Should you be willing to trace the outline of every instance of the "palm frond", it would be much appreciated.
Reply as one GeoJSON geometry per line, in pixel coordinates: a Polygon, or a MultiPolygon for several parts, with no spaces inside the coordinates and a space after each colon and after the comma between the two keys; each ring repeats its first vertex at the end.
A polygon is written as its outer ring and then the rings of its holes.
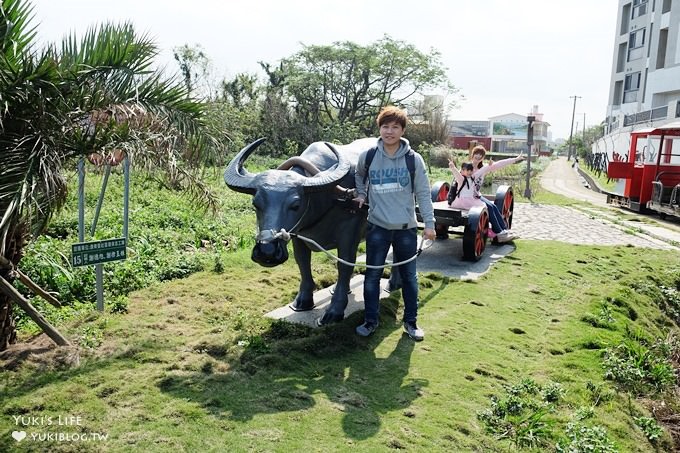
{"type": "Polygon", "coordinates": [[[36,28],[31,26],[30,23],[33,17],[33,8],[30,3],[20,0],[3,0],[0,9],[0,54],[4,55],[10,64],[13,62],[12,56],[20,56],[32,46],[36,35],[36,28]]]}
{"type": "Polygon", "coordinates": [[[139,163],[153,164],[189,182],[188,189],[208,203],[215,202],[191,171],[187,159],[200,159],[204,149],[211,145],[211,137],[203,132],[204,105],[189,97],[183,82],[151,70],[158,49],[147,36],[138,36],[131,24],[106,24],[92,28],[79,40],[73,35],[64,38],[60,47],[52,45],[39,53],[31,48],[36,29],[30,27],[30,6],[21,0],[3,0],[0,21],[0,103],[0,254],[5,255],[5,248],[17,228],[29,226],[34,235],[40,234],[49,219],[65,200],[64,167],[75,159],[93,153],[124,149],[139,163]]]}

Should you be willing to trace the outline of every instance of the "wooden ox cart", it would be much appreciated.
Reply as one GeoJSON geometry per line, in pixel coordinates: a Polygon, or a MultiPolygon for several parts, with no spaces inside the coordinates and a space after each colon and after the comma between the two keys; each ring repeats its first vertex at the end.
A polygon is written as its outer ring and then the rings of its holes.
{"type": "MultiPolygon", "coordinates": [[[[448,206],[447,197],[450,187],[449,182],[439,181],[433,184],[431,194],[434,207],[435,223],[435,228],[438,238],[447,238],[450,233],[460,234],[460,231],[451,231],[452,227],[464,227],[462,234],[463,246],[463,259],[469,261],[478,261],[484,253],[488,237],[489,221],[489,214],[486,206],[477,207],[467,210],[452,208],[448,206]]],[[[512,187],[507,185],[500,185],[494,197],[486,196],[490,201],[493,197],[493,203],[497,206],[510,229],[512,225],[514,206],[514,196],[512,187]]],[[[422,221],[422,216],[417,212],[418,221],[422,221]]],[[[497,242],[494,237],[493,243],[497,242]]]]}

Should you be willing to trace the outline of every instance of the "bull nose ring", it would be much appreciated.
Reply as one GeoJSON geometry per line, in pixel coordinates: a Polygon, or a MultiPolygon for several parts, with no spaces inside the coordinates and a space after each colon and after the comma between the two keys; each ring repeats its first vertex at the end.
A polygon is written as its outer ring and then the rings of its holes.
{"type": "Polygon", "coordinates": [[[278,233],[271,229],[269,230],[264,230],[259,232],[256,237],[256,241],[262,243],[268,243],[275,240],[280,238],[287,242],[291,239],[290,233],[288,233],[283,227],[278,233]]]}
{"type": "Polygon", "coordinates": [[[257,234],[256,239],[257,242],[266,243],[273,241],[276,237],[276,235],[274,231],[270,229],[271,230],[265,230],[261,231],[257,234]]]}

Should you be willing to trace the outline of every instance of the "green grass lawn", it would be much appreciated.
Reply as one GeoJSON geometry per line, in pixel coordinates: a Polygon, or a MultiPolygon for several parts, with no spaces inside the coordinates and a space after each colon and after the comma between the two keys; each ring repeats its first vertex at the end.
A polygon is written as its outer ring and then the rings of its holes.
{"type": "MultiPolygon", "coordinates": [[[[59,327],[80,345],[80,365],[72,366],[75,347],[7,361],[1,375],[0,451],[347,451],[350,447],[362,451],[509,451],[520,436],[491,434],[479,416],[511,387],[529,379],[544,387],[558,384],[565,392],[536,423],[539,442],[533,451],[551,451],[559,440],[565,442],[568,423],[590,410],[583,424],[603,427],[620,452],[669,449],[669,434],[650,444],[633,417],[649,416],[649,402],[662,396],[631,399],[604,377],[603,352],[642,330],[650,339],[663,338],[676,326],[658,307],[667,303],[653,290],[661,284],[679,285],[678,253],[625,247],[590,247],[551,242],[518,240],[517,249],[477,282],[452,281],[435,274],[421,275],[420,323],[426,332],[425,342],[415,343],[402,334],[400,323],[402,306],[398,292],[382,301],[381,326],[374,336],[364,340],[353,333],[363,314],[359,312],[339,324],[317,330],[270,320],[262,315],[293,300],[298,273],[292,260],[280,267],[264,269],[251,262],[247,249],[223,257],[224,273],[205,271],[182,279],[159,283],[131,294],[127,313],[88,313],[59,327]],[[10,435],[18,429],[14,416],[56,418],[60,415],[80,416],[80,426],[24,426],[29,437],[18,444],[10,435]],[[31,441],[31,433],[48,432],[106,433],[107,440],[71,442],[31,441]],[[599,405],[592,402],[589,383],[613,397],[599,405]]],[[[326,286],[334,280],[334,266],[323,256],[315,255],[316,282],[326,286]]],[[[511,426],[527,426],[527,420],[511,426]]]]}

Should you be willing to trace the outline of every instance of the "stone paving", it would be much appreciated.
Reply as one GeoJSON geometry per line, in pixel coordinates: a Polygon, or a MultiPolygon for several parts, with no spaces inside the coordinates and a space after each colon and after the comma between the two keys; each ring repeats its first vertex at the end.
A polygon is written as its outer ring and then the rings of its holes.
{"type": "Polygon", "coordinates": [[[523,204],[514,205],[519,220],[514,228],[524,239],[549,239],[578,244],[603,245],[632,245],[638,247],[646,247],[679,250],[680,240],[680,224],[658,221],[653,223],[625,220],[620,217],[623,212],[634,214],[606,204],[606,194],[598,193],[586,187],[583,179],[564,157],[552,160],[541,176],[541,186],[547,190],[573,199],[590,203],[593,207],[579,207],[579,209],[549,205],[523,204]]]}
{"type": "Polygon", "coordinates": [[[521,239],[538,240],[553,240],[575,244],[600,245],[630,245],[638,247],[643,247],[663,249],[678,249],[673,245],[622,225],[621,226],[611,222],[606,215],[599,216],[597,212],[588,213],[574,208],[550,205],[515,203],[515,217],[517,221],[512,229],[519,234],[521,239]]]}

